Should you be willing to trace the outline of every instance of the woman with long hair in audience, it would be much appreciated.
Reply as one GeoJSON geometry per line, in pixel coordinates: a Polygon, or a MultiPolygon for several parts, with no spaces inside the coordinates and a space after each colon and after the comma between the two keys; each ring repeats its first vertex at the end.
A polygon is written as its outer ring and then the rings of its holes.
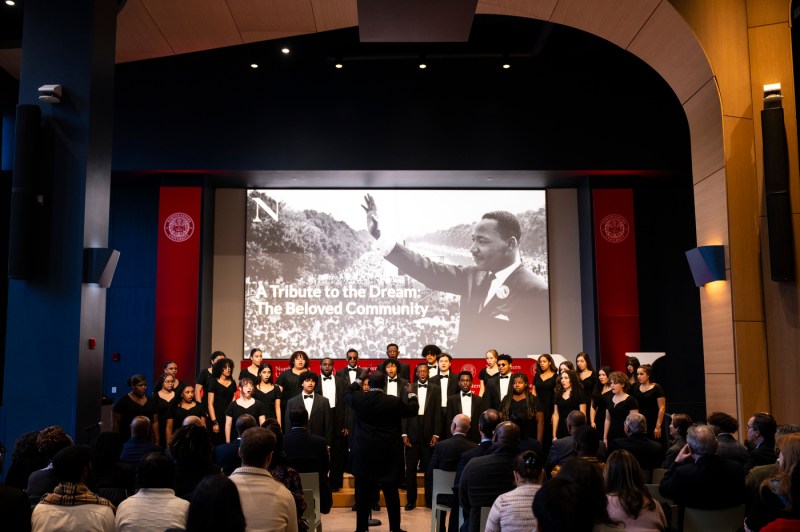
{"type": "Polygon", "coordinates": [[[113,421],[112,430],[119,433],[125,443],[130,437],[130,425],[133,419],[138,416],[146,416],[151,422],[151,430],[154,437],[158,437],[159,430],[155,398],[147,396],[147,381],[144,375],[136,374],[126,381],[131,391],[118,399],[113,408],[113,421]]]}
{"type": "Polygon", "coordinates": [[[637,371],[641,364],[637,357],[626,357],[626,372],[630,387],[637,383],[637,371]]]}
{"type": "Polygon", "coordinates": [[[485,384],[489,379],[496,378],[499,372],[497,365],[498,352],[494,349],[489,349],[486,353],[485,358],[487,366],[480,370],[479,376],[480,382],[481,380],[479,395],[482,397],[485,391],[485,384]]]}
{"type": "Polygon", "coordinates": [[[597,429],[602,432],[604,426],[606,414],[606,405],[607,397],[612,394],[609,377],[613,370],[608,366],[602,366],[597,373],[597,382],[591,397],[590,412],[590,423],[591,427],[597,429]]]}
{"type": "Polygon", "coordinates": [[[286,405],[290,399],[300,394],[302,390],[302,384],[299,376],[308,371],[309,361],[309,357],[304,351],[298,350],[293,353],[290,358],[290,367],[288,371],[283,371],[278,377],[276,383],[282,389],[281,398],[281,407],[283,416],[282,419],[286,419],[285,412],[286,405]]]}
{"type": "Polygon", "coordinates": [[[208,398],[207,394],[211,383],[214,379],[213,374],[213,366],[218,360],[226,358],[225,352],[219,351],[214,351],[210,357],[210,362],[208,368],[201,369],[197,375],[195,387],[195,397],[200,402],[208,413],[208,398]]]}
{"type": "Polygon", "coordinates": [[[534,377],[534,394],[537,398],[540,408],[544,415],[544,433],[546,436],[543,442],[542,455],[546,456],[550,446],[551,441],[549,437],[552,431],[552,419],[554,399],[554,390],[558,379],[556,371],[556,365],[551,355],[547,354],[543,354],[538,357],[536,365],[536,371],[534,377]]]}
{"type": "Polygon", "coordinates": [[[625,437],[624,424],[626,418],[630,412],[639,412],[638,401],[627,393],[629,385],[628,377],[625,373],[619,372],[612,372],[609,377],[612,393],[610,396],[606,396],[606,415],[603,433],[603,440],[606,446],[608,446],[608,442],[615,439],[625,437]]]}
{"type": "Polygon", "coordinates": [[[552,417],[552,441],[569,435],[566,425],[566,419],[570,412],[574,410],[580,410],[585,416],[586,412],[586,401],[583,396],[582,389],[579,378],[575,372],[570,370],[561,372],[560,377],[555,389],[555,405],[552,417]]]}
{"type": "Polygon", "coordinates": [[[271,364],[266,362],[262,362],[259,367],[259,377],[253,393],[253,397],[264,404],[266,408],[265,415],[267,419],[274,418],[281,424],[281,387],[273,383],[273,368],[271,364]]]}
{"type": "Polygon", "coordinates": [[[208,410],[211,426],[212,440],[215,445],[225,443],[225,413],[228,406],[233,401],[237,387],[231,376],[233,371],[234,363],[231,359],[223,358],[214,363],[212,374],[214,378],[211,382],[208,391],[208,410]]]}
{"type": "Polygon", "coordinates": [[[544,414],[538,404],[537,398],[530,391],[528,377],[522,372],[511,375],[511,388],[502,401],[499,408],[505,419],[511,419],[511,415],[517,411],[525,413],[532,426],[535,422],[535,431],[531,426],[528,434],[522,434],[522,438],[531,437],[535,437],[541,446],[542,443],[544,431],[544,414]]]}
{"type": "Polygon", "coordinates": [[[652,372],[652,366],[649,364],[645,364],[637,368],[637,384],[634,385],[631,393],[636,399],[639,405],[639,412],[644,415],[647,422],[647,435],[649,438],[659,442],[666,447],[666,431],[662,431],[666,407],[666,400],[664,391],[662,386],[656,383],[651,380],[652,372]]]}
{"type": "Polygon", "coordinates": [[[759,495],[754,502],[745,521],[745,528],[749,531],[755,531],[759,530],[769,523],[779,518],[790,517],[796,515],[797,507],[800,502],[792,499],[792,494],[797,491],[797,487],[793,487],[793,483],[797,477],[796,473],[800,459],[800,433],[791,433],[779,436],[776,442],[776,449],[778,456],[778,470],[777,474],[763,481],[760,487],[759,495]]]}
{"type": "Polygon", "coordinates": [[[212,460],[213,448],[209,432],[201,426],[190,424],[177,429],[169,443],[169,454],[175,462],[175,495],[186,500],[191,500],[196,488],[203,477],[210,474],[223,475],[220,467],[214,464],[212,460]]]}
{"type": "Polygon", "coordinates": [[[157,391],[153,394],[156,404],[156,414],[158,421],[159,441],[161,446],[166,448],[168,445],[168,438],[166,432],[169,414],[172,409],[180,400],[180,396],[174,391],[175,379],[170,373],[161,373],[155,387],[157,391]]]}
{"type": "Polygon", "coordinates": [[[669,425],[669,440],[670,446],[667,450],[662,468],[669,468],[681,450],[687,443],[686,439],[689,427],[693,424],[693,420],[689,415],[680,413],[674,413],[671,417],[671,421],[669,425]]]}
{"type": "Polygon", "coordinates": [[[250,352],[250,365],[243,369],[240,373],[238,379],[240,382],[245,377],[249,378],[253,383],[257,383],[260,379],[259,375],[263,357],[263,351],[259,348],[253,348],[250,352]]]}
{"type": "Polygon", "coordinates": [[[206,427],[206,411],[202,404],[198,403],[195,399],[195,392],[193,386],[188,386],[183,389],[178,402],[174,404],[167,417],[166,438],[165,447],[167,447],[175,431],[182,426],[185,419],[190,416],[197,416],[200,420],[201,426],[206,427]]]}
{"type": "Polygon", "coordinates": [[[191,499],[187,517],[186,531],[191,532],[244,532],[246,528],[246,521],[243,511],[237,487],[228,477],[218,474],[204,476],[197,486],[191,499]]]}
{"type": "Polygon", "coordinates": [[[302,517],[305,511],[306,507],[301,479],[299,473],[293,468],[287,466],[286,456],[283,450],[283,435],[280,424],[273,418],[269,418],[261,425],[272,432],[276,438],[276,442],[272,457],[268,469],[273,478],[284,485],[292,494],[295,500],[298,523],[298,530],[302,532],[308,530],[309,526],[308,522],[302,517]]]}
{"type": "Polygon", "coordinates": [[[644,483],[640,466],[635,457],[629,452],[625,450],[616,450],[608,456],[604,472],[605,490],[608,502],[608,512],[611,519],[623,522],[626,531],[643,532],[659,532],[665,530],[667,526],[666,517],[660,504],[652,498],[644,483]]]}
{"type": "Polygon", "coordinates": [[[543,465],[541,460],[534,451],[526,451],[519,454],[514,461],[514,476],[516,488],[497,497],[491,508],[485,528],[486,532],[529,532],[537,530],[536,521],[531,510],[533,500],[543,481],[543,465]]]}
{"type": "Polygon", "coordinates": [[[256,420],[259,425],[263,424],[266,419],[265,413],[267,407],[260,401],[256,400],[253,396],[254,385],[252,380],[248,377],[244,377],[239,382],[240,396],[229,404],[225,412],[225,442],[230,444],[232,433],[235,437],[235,423],[239,416],[243,414],[249,414],[256,420]]]}
{"type": "Polygon", "coordinates": [[[584,397],[588,400],[592,395],[594,393],[597,381],[597,376],[595,372],[590,358],[587,353],[581,352],[576,355],[576,372],[580,380],[583,390],[584,397]]]}

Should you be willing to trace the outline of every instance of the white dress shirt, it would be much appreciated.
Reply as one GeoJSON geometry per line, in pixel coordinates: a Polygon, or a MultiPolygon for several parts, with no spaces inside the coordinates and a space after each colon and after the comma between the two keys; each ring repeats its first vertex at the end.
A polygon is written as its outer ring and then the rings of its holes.
{"type": "Polygon", "coordinates": [[[329,378],[321,375],[322,391],[322,395],[328,399],[330,404],[330,407],[333,408],[336,406],[336,388],[335,379],[333,373],[329,378]]]}
{"type": "Polygon", "coordinates": [[[302,391],[304,405],[308,413],[309,418],[310,420],[313,404],[313,398],[314,394],[312,393],[310,398],[308,398],[306,393],[302,391]]]}
{"type": "Polygon", "coordinates": [[[441,394],[442,398],[441,405],[443,408],[447,406],[447,392],[449,383],[449,379],[452,378],[452,373],[448,371],[447,376],[444,376],[444,374],[441,374],[441,380],[439,381],[441,389],[441,394]]]}

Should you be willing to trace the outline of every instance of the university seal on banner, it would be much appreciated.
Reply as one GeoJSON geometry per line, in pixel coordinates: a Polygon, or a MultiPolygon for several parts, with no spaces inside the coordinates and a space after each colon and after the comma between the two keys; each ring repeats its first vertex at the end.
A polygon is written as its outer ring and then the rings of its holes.
{"type": "Polygon", "coordinates": [[[600,224],[600,233],[604,239],[611,243],[619,243],[623,241],[628,237],[630,230],[630,225],[627,220],[623,216],[616,214],[609,214],[603,218],[600,224]]]}
{"type": "Polygon", "coordinates": [[[169,239],[175,242],[183,242],[187,240],[193,235],[195,228],[195,224],[192,218],[188,214],[181,212],[177,212],[168,216],[164,224],[164,232],[169,239]]]}
{"type": "Polygon", "coordinates": [[[474,380],[476,374],[476,370],[475,366],[469,363],[467,363],[462,366],[461,371],[469,371],[472,375],[474,380]]]}

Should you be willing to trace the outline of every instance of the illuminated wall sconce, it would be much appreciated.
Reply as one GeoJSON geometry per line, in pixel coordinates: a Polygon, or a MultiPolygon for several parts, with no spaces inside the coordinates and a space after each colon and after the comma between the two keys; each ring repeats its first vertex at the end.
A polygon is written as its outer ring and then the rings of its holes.
{"type": "Polygon", "coordinates": [[[701,287],[709,283],[716,281],[726,280],[724,246],[720,245],[713,245],[711,246],[701,246],[685,252],[694,281],[697,287],[701,287]]]}
{"type": "Polygon", "coordinates": [[[84,248],[83,279],[83,283],[95,285],[105,288],[110,287],[120,255],[119,251],[109,248],[84,248]]]}

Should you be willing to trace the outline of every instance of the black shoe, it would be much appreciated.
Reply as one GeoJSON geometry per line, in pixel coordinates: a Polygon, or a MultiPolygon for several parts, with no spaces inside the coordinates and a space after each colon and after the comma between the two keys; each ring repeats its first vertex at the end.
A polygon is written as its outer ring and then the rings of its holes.
{"type": "Polygon", "coordinates": [[[357,512],[357,505],[355,504],[353,504],[351,508],[351,510],[355,512],[356,510],[357,512]]]}
{"type": "Polygon", "coordinates": [[[381,508],[380,507],[377,503],[376,505],[373,505],[371,509],[372,509],[372,511],[376,512],[380,511],[381,508]]]}
{"type": "Polygon", "coordinates": [[[416,507],[417,506],[413,503],[410,503],[410,502],[405,505],[405,510],[408,511],[414,510],[416,507]]]}

